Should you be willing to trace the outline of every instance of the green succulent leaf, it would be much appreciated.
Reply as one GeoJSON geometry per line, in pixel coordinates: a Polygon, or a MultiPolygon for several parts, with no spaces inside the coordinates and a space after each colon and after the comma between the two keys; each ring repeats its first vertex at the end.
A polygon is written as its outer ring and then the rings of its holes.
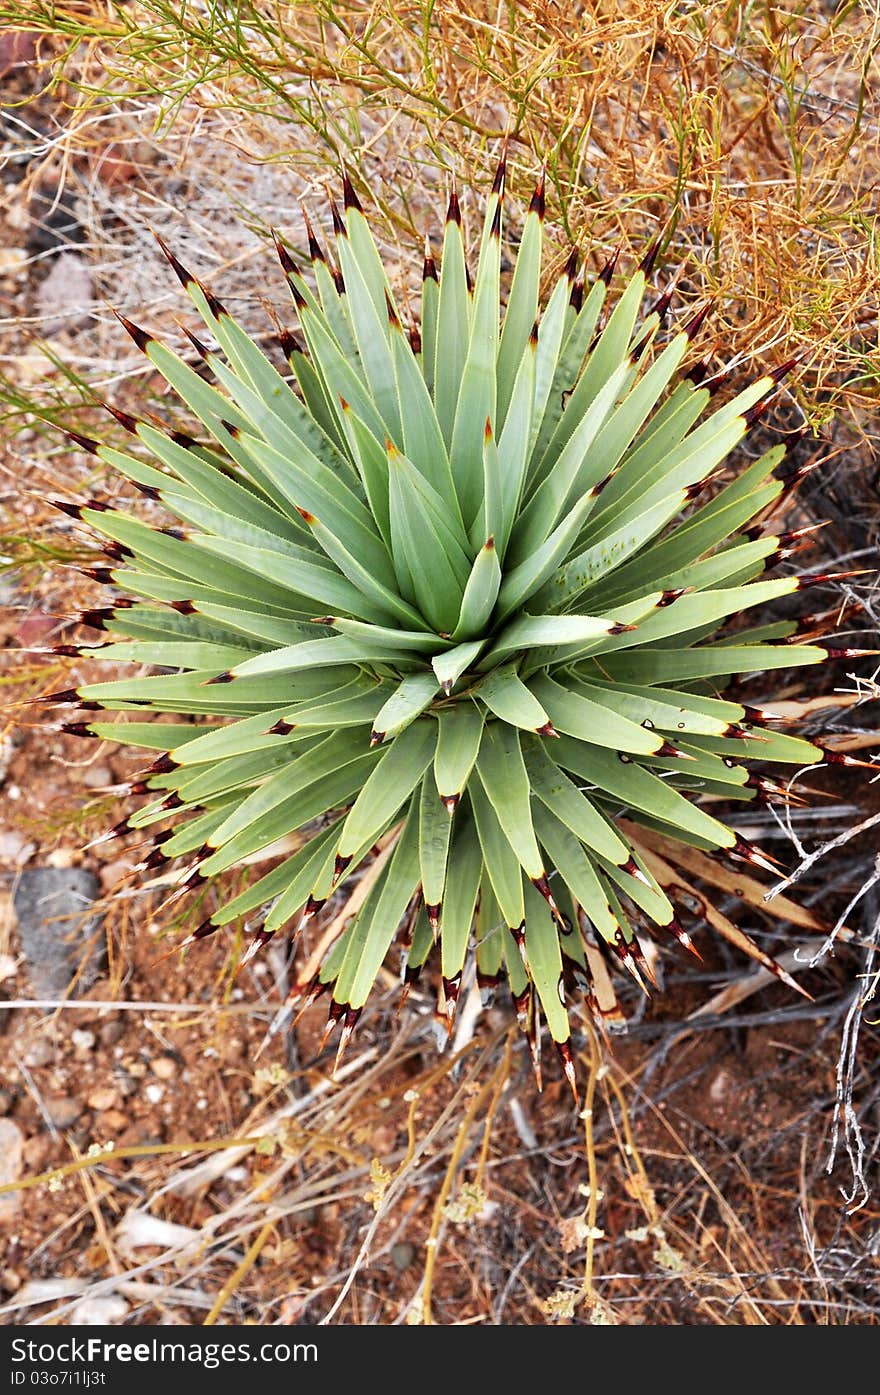
{"type": "Polygon", "coordinates": [[[192,363],[123,318],[122,323],[193,419],[192,436],[118,415],[133,435],[131,452],[86,441],[102,461],[152,500],[143,515],[93,500],[59,505],[95,535],[111,563],[91,574],[116,589],[112,606],[82,616],[109,636],[78,651],[83,663],[129,666],[56,696],[88,707],[70,732],[138,747],[156,758],[132,789],[145,799],[125,823],[154,840],[145,865],[180,859],[177,898],[198,887],[211,912],[186,943],[251,915],[248,957],[285,927],[318,914],[332,896],[334,938],[304,999],[329,989],[343,1049],[397,936],[409,984],[439,944],[441,1024],[451,1031],[459,991],[472,962],[485,992],[506,975],[537,1066],[540,1015],[566,1057],[573,983],[588,993],[593,935],[642,983],[646,966],[634,927],[655,926],[689,943],[637,831],[769,866],[734,826],[738,802],[787,796],[753,764],[816,765],[824,751],[722,691],[730,681],[821,662],[838,651],[798,638],[781,609],[800,580],[765,575],[789,550],[771,516],[788,490],[779,446],[739,466],[735,454],[782,375],[770,372],[719,404],[682,374],[701,316],[666,330],[663,307],[644,309],[650,259],[614,291],[611,265],[585,289],[574,255],[541,302],[544,178],[525,216],[509,293],[501,285],[506,157],[501,157],[470,272],[457,196],[449,204],[439,268],[426,250],[420,326],[403,326],[385,266],[351,182],[345,178],[345,219],[334,212],[336,271],[308,223],[311,271],[301,271],[276,238],[302,335],[283,334],[280,367],[197,279],[167,254],[212,339],[192,363]],[[222,875],[233,868],[250,881],[230,888],[222,875]],[[95,719],[93,707],[121,713],[119,720],[95,719]]]}

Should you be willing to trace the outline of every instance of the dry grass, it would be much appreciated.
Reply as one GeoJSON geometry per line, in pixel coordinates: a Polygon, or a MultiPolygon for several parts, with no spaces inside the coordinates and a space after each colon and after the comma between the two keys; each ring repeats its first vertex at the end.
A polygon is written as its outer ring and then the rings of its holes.
{"type": "MultiPolygon", "coordinates": [[[[876,547],[878,244],[877,14],[872,6],[702,3],[487,4],[480,0],[201,4],[172,0],[30,0],[27,24],[35,45],[27,74],[14,69],[5,114],[8,173],[0,210],[13,259],[1,267],[10,306],[0,326],[0,366],[4,379],[4,550],[17,564],[16,615],[72,613],[94,596],[80,577],[54,565],[83,555],[41,502],[51,490],[92,491],[96,469],[43,422],[96,423],[95,395],[131,407],[159,390],[109,314],[107,300],[176,338],[181,301],[148,231],[160,229],[259,336],[270,333],[265,308],[287,313],[266,245],[270,225],[302,244],[300,197],[320,216],[343,159],[375,212],[390,260],[417,268],[424,232],[437,233],[449,178],[482,189],[505,130],[513,141],[512,190],[522,196],[547,162],[552,240],[561,259],[574,239],[594,267],[619,243],[630,261],[662,230],[661,289],[679,266],[678,305],[715,295],[713,365],[735,362],[733,379],[799,351],[804,365],[777,421],[823,431],[834,461],[801,508],[836,518],[827,547],[848,557],[876,547]],[[38,287],[63,245],[86,262],[95,294],[48,331],[38,287]]],[[[484,1015],[453,1058],[431,1055],[431,1002],[416,990],[398,1021],[391,988],[361,1027],[352,1073],[334,1086],[297,1036],[241,1071],[253,1086],[248,1106],[224,1083],[225,1138],[176,1133],[172,1140],[52,1163],[53,1181],[29,1179],[66,1217],[29,1272],[73,1284],[67,1297],[28,1287],[10,1296],[3,1318],[69,1321],[75,1299],[114,1292],[130,1303],[129,1321],[399,1322],[876,1323],[877,1211],[871,1187],[877,1029],[864,1011],[875,985],[880,911],[869,840],[847,836],[877,805],[868,779],[837,788],[849,800],[760,830],[799,854],[837,835],[848,837],[797,889],[831,921],[846,908],[850,933],[812,975],[813,1006],[744,979],[740,962],[720,950],[702,975],[662,958],[670,998],[647,1011],[630,985],[617,990],[629,1031],[601,1039],[583,1022],[581,1076],[594,1112],[577,1120],[554,1073],[540,1102],[506,1012],[484,1015]],[[131,1243],[143,1213],[186,1228],[147,1246],[131,1243]],[[824,1170],[833,1126],[843,1129],[834,1172],[824,1170]],[[762,1107],[743,1120],[740,1089],[762,1107]]],[[[265,1028],[285,987],[283,958],[232,1003],[230,946],[204,951],[217,1008],[194,1007],[191,1022],[214,1045],[240,1013],[265,1028]]],[[[108,801],[80,807],[75,783],[42,815],[17,815],[44,855],[101,830],[108,801]]],[[[139,983],[135,939],[145,900],[129,895],[110,898],[114,992],[139,983]]],[[[839,740],[876,743],[876,683],[852,680],[824,729],[839,740]]],[[[777,952],[792,944],[751,896],[744,909],[716,882],[712,905],[777,952]]],[[[65,668],[33,664],[2,679],[17,698],[67,684],[65,668]]],[[[21,27],[21,4],[0,0],[0,26],[21,27]]],[[[808,714],[816,695],[798,686],[782,696],[808,714]]],[[[166,984],[173,1004],[190,1001],[185,974],[166,984]]],[[[16,707],[26,750],[41,738],[16,707]]],[[[29,1031],[39,1014],[18,1011],[29,1031]]]]}

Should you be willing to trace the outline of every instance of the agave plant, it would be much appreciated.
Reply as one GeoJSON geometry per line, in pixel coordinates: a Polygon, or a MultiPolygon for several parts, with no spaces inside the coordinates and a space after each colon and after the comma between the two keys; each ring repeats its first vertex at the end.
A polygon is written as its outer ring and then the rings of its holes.
{"type": "Polygon", "coordinates": [[[439,270],[427,249],[419,329],[406,331],[353,184],[344,179],[344,213],[333,207],[335,265],[308,224],[311,276],[275,238],[302,332],[280,335],[292,377],[280,372],[216,298],[163,247],[208,331],[193,366],[122,315],[122,325],[201,425],[198,438],[115,412],[153,461],[75,436],[176,521],[164,527],[101,502],[58,504],[103,537],[111,562],[88,573],[125,594],[81,619],[112,633],[110,644],[76,649],[84,658],[141,665],[134,675],[49,696],[135,717],[76,721],[65,729],[159,752],[133,791],[152,798],[108,836],[160,827],[142,867],[188,858],[175,897],[197,889],[271,846],[281,849],[273,869],[216,906],[185,944],[245,917],[250,956],[288,926],[299,931],[350,877],[360,878],[352,913],[301,1000],[328,990],[344,1048],[397,935],[410,981],[437,943],[442,981],[438,1012],[450,1026],[469,954],[484,988],[505,975],[537,1056],[539,1007],[572,1079],[567,1002],[577,989],[591,995],[586,946],[598,944],[640,977],[648,970],[634,927],[648,924],[693,947],[631,830],[636,827],[769,868],[771,862],[717,816],[719,803],[785,796],[783,787],[749,768],[753,760],[807,765],[829,758],[817,745],[764,727],[770,714],[719,696],[733,675],[812,664],[843,652],[805,641],[790,622],[724,632],[725,623],[803,587],[804,578],[759,579],[799,544],[762,523],[804,471],[781,469],[781,446],[735,472],[724,465],[771,399],[787,363],[709,411],[715,381],[685,364],[707,309],[667,333],[671,295],[642,310],[655,246],[608,307],[615,258],[585,287],[574,252],[539,312],[544,194],[542,179],[526,213],[504,315],[500,286],[504,158],[486,208],[472,283],[457,196],[450,198],[439,270]]]}

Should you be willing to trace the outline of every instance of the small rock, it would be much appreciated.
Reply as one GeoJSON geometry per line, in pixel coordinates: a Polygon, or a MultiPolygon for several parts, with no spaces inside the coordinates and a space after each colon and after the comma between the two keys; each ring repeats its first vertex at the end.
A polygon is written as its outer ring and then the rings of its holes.
{"type": "Polygon", "coordinates": [[[151,1065],[152,1072],[161,1080],[170,1080],[177,1074],[177,1064],[175,1060],[168,1056],[159,1056],[152,1060],[151,1065]]]}
{"type": "Polygon", "coordinates": [[[129,1121],[128,1116],[119,1109],[111,1108],[102,1114],[101,1123],[101,1130],[105,1135],[108,1133],[114,1135],[118,1134],[128,1126],[129,1121]]]}
{"type": "MultiPolygon", "coordinates": [[[[18,1181],[22,1173],[24,1157],[24,1136],[18,1125],[7,1119],[0,1119],[0,1184],[6,1184],[18,1181]]],[[[22,1195],[19,1191],[0,1195],[0,1223],[7,1222],[14,1218],[20,1208],[22,1195]]]]}
{"type": "Polygon", "coordinates": [[[127,1098],[136,1092],[138,1088],[137,1079],[122,1065],[114,1062],[113,1072],[118,1092],[122,1098],[127,1098]]]}
{"type": "Polygon", "coordinates": [[[134,856],[120,858],[109,863],[102,865],[99,871],[99,876],[102,889],[105,893],[113,892],[118,886],[122,878],[129,874],[135,864],[134,856]]]}
{"type": "Polygon", "coordinates": [[[0,1271],[0,1287],[7,1293],[12,1294],[18,1291],[21,1286],[22,1279],[15,1270],[7,1267],[0,1271]]]}
{"type": "Polygon", "coordinates": [[[148,1084],[145,1088],[145,1094],[150,1103],[157,1104],[161,1101],[164,1095],[164,1086],[157,1084],[148,1084]]]}
{"type": "Polygon", "coordinates": [[[99,1087],[88,1096],[87,1103],[90,1108],[100,1112],[112,1109],[120,1103],[119,1093],[111,1087],[99,1087]]]}
{"type": "Polygon", "coordinates": [[[129,1306],[119,1294],[107,1294],[83,1299],[74,1305],[70,1317],[70,1322],[75,1325],[100,1326],[121,1323],[129,1311],[129,1306]]]}
{"type": "Polygon", "coordinates": [[[67,869],[74,865],[77,855],[75,850],[67,848],[60,848],[52,851],[47,858],[47,862],[48,866],[54,869],[67,869]]]}
{"type": "Polygon", "coordinates": [[[12,1090],[4,1086],[0,1086],[0,1117],[9,1113],[15,1101],[15,1096],[12,1090]]]}
{"type": "Polygon", "coordinates": [[[155,1130],[156,1124],[147,1119],[139,1119],[129,1125],[116,1140],[117,1147],[126,1147],[160,1143],[164,1140],[161,1135],[156,1136],[155,1130]]]}
{"type": "Polygon", "coordinates": [[[87,1056],[94,1048],[96,1041],[94,1033],[86,1029],[76,1028],[71,1033],[71,1042],[77,1055],[82,1056],[87,1056]]]}
{"type": "Polygon", "coordinates": [[[54,1062],[57,1054],[47,1037],[41,1035],[26,1050],[23,1057],[25,1065],[32,1068],[42,1068],[54,1062]]]}
{"type": "Polygon", "coordinates": [[[77,991],[81,993],[99,976],[106,948],[103,934],[98,934],[99,919],[86,913],[99,894],[99,881],[93,874],[81,868],[41,868],[23,871],[15,891],[14,904],[18,918],[20,939],[35,997],[51,999],[63,996],[75,974],[82,967],[77,991]]]}
{"type": "Polygon", "coordinates": [[[28,1138],[24,1146],[24,1162],[31,1173],[38,1174],[44,1171],[53,1147],[52,1139],[45,1133],[28,1138]]]}
{"type": "Polygon", "coordinates": [[[124,1033],[125,1027],[121,1016],[117,1015],[102,1024],[99,1030],[99,1038],[102,1046],[113,1046],[118,1042],[124,1033]]]}
{"type": "Polygon", "coordinates": [[[82,1104],[73,1097],[63,1096],[50,1096],[44,1100],[45,1109],[54,1126],[60,1130],[69,1129],[76,1121],[82,1112],[82,1104]]]}
{"type": "Polygon", "coordinates": [[[8,830],[0,833],[0,861],[7,862],[17,865],[23,865],[36,849],[36,844],[28,840],[24,834],[16,830],[8,830]]]}
{"type": "Polygon", "coordinates": [[[6,981],[7,979],[15,977],[17,970],[17,965],[15,960],[11,955],[5,954],[0,954],[0,982],[6,981]]]}
{"type": "Polygon", "coordinates": [[[415,1247],[410,1241],[403,1241],[395,1244],[391,1247],[390,1255],[393,1263],[398,1270],[402,1271],[406,1269],[413,1263],[416,1253],[415,1247]]]}
{"type": "Polygon", "coordinates": [[[15,744],[12,738],[9,734],[2,734],[0,737],[0,784],[6,778],[15,750],[15,744]]]}
{"type": "Polygon", "coordinates": [[[82,256],[68,252],[60,252],[55,259],[51,270],[37,291],[37,308],[46,318],[41,331],[47,337],[58,334],[61,330],[75,328],[87,322],[92,318],[94,306],[94,288],[92,276],[82,256]]]}
{"type": "Polygon", "coordinates": [[[82,784],[91,789],[101,788],[113,784],[113,778],[112,773],[107,766],[95,765],[86,768],[82,776],[82,784]]]}

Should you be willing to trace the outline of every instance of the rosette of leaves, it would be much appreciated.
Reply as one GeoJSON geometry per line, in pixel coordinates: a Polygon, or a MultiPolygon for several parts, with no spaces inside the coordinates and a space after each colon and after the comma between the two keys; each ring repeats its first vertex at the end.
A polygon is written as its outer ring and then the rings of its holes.
{"type": "MultiPolygon", "coordinates": [[[[574,256],[541,296],[543,180],[523,220],[515,269],[502,312],[501,248],[505,166],[501,159],[470,272],[458,201],[451,195],[439,268],[427,251],[419,328],[405,332],[390,282],[351,182],[344,180],[344,211],[333,208],[335,260],[328,258],[308,224],[310,275],[276,238],[300,327],[279,337],[290,372],[281,372],[205,286],[164,249],[205,325],[193,365],[120,315],[126,329],[199,424],[191,436],[116,412],[142,447],[132,454],[78,435],[76,439],[156,502],[148,520],[102,502],[59,504],[102,537],[110,563],[89,573],[124,593],[82,619],[109,631],[111,643],[77,650],[82,657],[138,665],[132,675],[51,696],[125,715],[106,722],[86,714],[67,729],[159,752],[134,789],[150,799],[113,831],[154,830],[147,868],[175,859],[184,872],[177,896],[213,883],[212,909],[186,943],[244,918],[251,955],[282,931],[301,929],[344,885],[368,884],[311,984],[298,987],[307,1003],[326,990],[345,1046],[396,936],[411,980],[437,945],[441,1020],[450,1027],[470,954],[484,988],[505,975],[536,1055],[540,1012],[572,1078],[567,1002],[590,987],[587,946],[599,945],[640,977],[647,969],[635,930],[646,925],[693,946],[626,822],[706,850],[770,866],[718,813],[730,804],[785,792],[751,762],[808,765],[828,758],[815,744],[764,727],[767,714],[721,696],[733,675],[815,664],[840,651],[798,639],[794,623],[727,624],[800,588],[803,578],[766,575],[792,548],[792,538],[762,524],[796,480],[779,446],[736,470],[729,463],[791,364],[768,373],[719,406],[687,356],[706,309],[669,328],[670,294],[643,306],[656,247],[614,296],[614,259],[586,286],[574,256]],[[225,900],[223,874],[280,842],[277,865],[225,900]]],[[[743,936],[744,947],[768,967],[773,962],[743,936]]]]}

